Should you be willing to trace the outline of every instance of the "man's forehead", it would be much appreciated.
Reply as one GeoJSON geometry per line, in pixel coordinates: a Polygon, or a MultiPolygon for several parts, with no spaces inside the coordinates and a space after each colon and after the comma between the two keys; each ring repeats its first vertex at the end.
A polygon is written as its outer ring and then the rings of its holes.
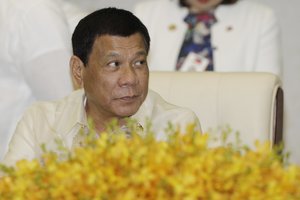
{"type": "Polygon", "coordinates": [[[143,35],[141,33],[137,32],[135,33],[133,33],[129,35],[124,36],[122,35],[109,34],[105,34],[97,35],[95,39],[95,41],[98,40],[105,38],[108,39],[128,39],[134,37],[139,38],[143,40],[143,35]]]}
{"type": "Polygon", "coordinates": [[[106,35],[97,36],[97,37],[94,42],[93,48],[95,48],[103,51],[117,49],[122,49],[127,50],[136,49],[141,52],[138,54],[146,54],[146,46],[143,38],[141,34],[140,33],[136,33],[129,36],[120,36],[105,34],[106,35]]]}

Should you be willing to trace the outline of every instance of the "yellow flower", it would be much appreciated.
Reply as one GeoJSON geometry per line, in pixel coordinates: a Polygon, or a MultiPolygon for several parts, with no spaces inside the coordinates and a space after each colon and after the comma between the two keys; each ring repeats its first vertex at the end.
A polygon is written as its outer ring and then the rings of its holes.
{"type": "MultiPolygon", "coordinates": [[[[256,142],[255,149],[244,148],[239,145],[223,143],[227,136],[221,137],[222,146],[210,146],[210,133],[202,134],[194,130],[194,125],[190,124],[183,133],[179,132],[179,127],[168,130],[168,137],[166,141],[157,141],[149,129],[147,133],[140,134],[138,129],[133,129],[131,139],[127,138],[125,134],[114,134],[108,130],[97,139],[93,136],[87,138],[86,146],[78,148],[73,152],[63,152],[64,157],[62,158],[53,153],[44,153],[41,165],[37,160],[29,161],[23,160],[18,162],[14,169],[3,167],[8,175],[0,179],[0,200],[12,199],[17,200],[43,200],[47,199],[64,200],[75,200],[79,199],[98,200],[112,199],[117,200],[135,199],[176,200],[239,200],[243,199],[254,200],[295,200],[300,199],[300,167],[293,165],[286,165],[268,143],[256,142]]],[[[227,135],[229,129],[225,129],[224,134],[227,135]]]]}

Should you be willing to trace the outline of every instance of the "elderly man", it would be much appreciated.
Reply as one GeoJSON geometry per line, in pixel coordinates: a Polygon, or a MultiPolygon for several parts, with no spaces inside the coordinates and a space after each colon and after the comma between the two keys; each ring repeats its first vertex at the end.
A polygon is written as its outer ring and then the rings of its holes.
{"type": "Polygon", "coordinates": [[[89,133],[88,118],[93,121],[96,131],[100,134],[106,127],[107,123],[115,119],[120,127],[124,125],[128,117],[136,120],[141,127],[146,126],[146,120],[150,121],[158,139],[165,139],[164,131],[168,126],[168,122],[184,127],[189,123],[196,123],[200,131],[200,127],[197,117],[189,110],[172,105],[164,101],[159,95],[152,91],[148,91],[148,84],[149,70],[147,64],[147,56],[150,45],[150,39],[147,29],[138,18],[128,11],[114,8],[106,8],[97,11],[87,16],[80,21],[75,30],[72,37],[73,55],[70,60],[70,66],[75,81],[81,88],[61,100],[53,102],[39,102],[28,109],[19,123],[10,144],[9,150],[4,159],[4,164],[13,165],[17,160],[39,158],[42,153],[41,144],[45,144],[52,150],[56,148],[56,142],[57,138],[69,149],[77,145],[75,141],[80,132],[89,133]]]}

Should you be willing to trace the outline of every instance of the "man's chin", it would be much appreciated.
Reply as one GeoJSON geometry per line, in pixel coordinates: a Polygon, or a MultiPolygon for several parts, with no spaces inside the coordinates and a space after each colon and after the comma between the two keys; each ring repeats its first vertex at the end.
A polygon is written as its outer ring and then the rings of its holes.
{"type": "Polygon", "coordinates": [[[116,112],[118,116],[123,118],[132,116],[133,115],[137,112],[139,107],[136,108],[128,109],[122,109],[122,108],[116,111],[116,112]]]}
{"type": "Polygon", "coordinates": [[[135,99],[135,101],[128,101],[130,102],[124,101],[119,101],[112,105],[114,109],[115,113],[116,113],[120,116],[129,116],[133,115],[137,112],[140,107],[142,103],[141,103],[140,99],[135,99]]]}

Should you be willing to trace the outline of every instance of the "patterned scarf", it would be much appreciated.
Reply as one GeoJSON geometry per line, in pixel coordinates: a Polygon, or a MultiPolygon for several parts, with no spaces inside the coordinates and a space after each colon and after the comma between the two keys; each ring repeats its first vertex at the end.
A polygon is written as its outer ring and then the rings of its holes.
{"type": "Polygon", "coordinates": [[[183,63],[189,52],[194,52],[208,59],[208,65],[206,71],[214,71],[213,64],[213,49],[211,45],[211,26],[217,21],[213,13],[207,12],[208,13],[194,14],[189,14],[185,17],[184,21],[188,24],[188,29],[185,35],[185,39],[184,40],[179,54],[177,63],[176,70],[180,70],[183,63]]]}

